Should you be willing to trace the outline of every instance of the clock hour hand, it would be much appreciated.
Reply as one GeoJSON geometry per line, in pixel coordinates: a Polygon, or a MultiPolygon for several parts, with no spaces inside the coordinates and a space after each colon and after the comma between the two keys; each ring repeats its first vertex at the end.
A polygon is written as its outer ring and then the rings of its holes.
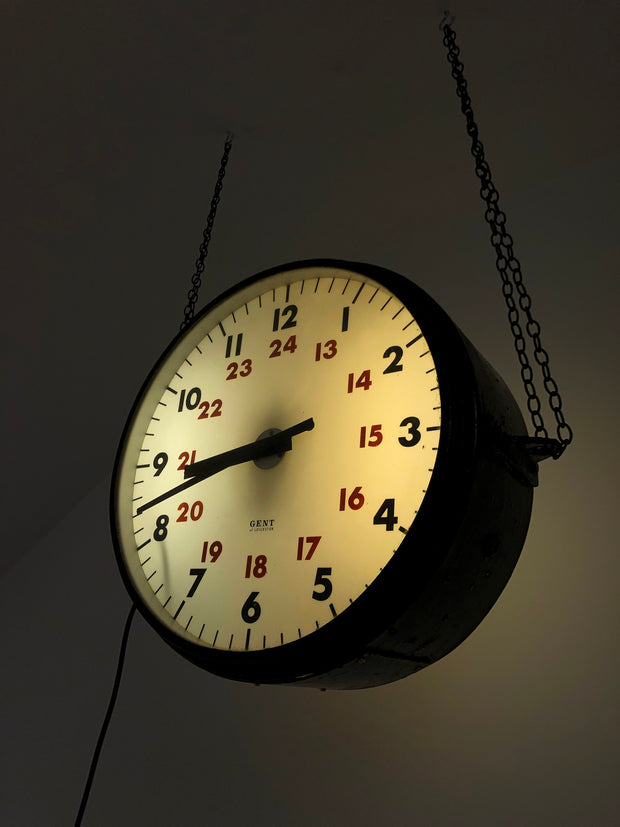
{"type": "Polygon", "coordinates": [[[195,478],[204,479],[230,466],[263,458],[275,454],[281,454],[292,449],[292,437],[315,427],[313,419],[309,418],[289,428],[270,436],[259,439],[235,449],[223,453],[194,463],[185,467],[184,474],[185,478],[195,478]]]}
{"type": "Polygon", "coordinates": [[[137,508],[136,514],[139,515],[148,509],[233,465],[239,464],[286,451],[291,450],[292,446],[292,437],[303,432],[314,428],[314,420],[310,418],[276,434],[200,461],[185,468],[185,481],[137,508]]]}

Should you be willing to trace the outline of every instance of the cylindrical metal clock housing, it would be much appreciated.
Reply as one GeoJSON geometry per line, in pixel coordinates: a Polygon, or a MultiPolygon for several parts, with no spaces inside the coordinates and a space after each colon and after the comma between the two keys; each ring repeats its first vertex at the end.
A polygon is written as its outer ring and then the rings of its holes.
{"type": "Polygon", "coordinates": [[[466,638],[488,612],[508,580],[524,543],[532,505],[532,488],[511,457],[514,440],[527,434],[523,419],[509,389],[429,295],[398,274],[370,265],[323,259],[283,265],[252,277],[215,300],[166,350],[138,395],[121,440],[112,487],[112,528],[120,570],[128,590],[146,619],[179,653],[216,674],[243,681],[358,689],[397,680],[439,659],[466,638]]]}

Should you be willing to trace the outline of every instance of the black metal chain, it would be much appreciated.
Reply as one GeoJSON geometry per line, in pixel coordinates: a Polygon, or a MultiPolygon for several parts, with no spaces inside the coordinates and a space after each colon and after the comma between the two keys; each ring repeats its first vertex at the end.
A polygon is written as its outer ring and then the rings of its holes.
{"type": "Polygon", "coordinates": [[[191,322],[193,318],[199,290],[201,285],[201,278],[204,268],[218,205],[223,185],[223,181],[232,144],[233,134],[228,133],[226,140],[215,187],[206,226],[203,232],[203,240],[200,246],[199,255],[195,263],[196,269],[192,279],[192,286],[187,295],[188,302],[184,310],[184,318],[179,330],[184,330],[191,322]]]}
{"type": "Polygon", "coordinates": [[[527,405],[537,438],[549,440],[551,456],[556,460],[572,440],[572,430],[565,420],[562,410],[562,402],[557,385],[550,372],[548,354],[541,344],[539,323],[533,318],[531,311],[531,298],[523,282],[520,264],[513,251],[513,239],[506,229],[506,215],[499,207],[499,194],[492,181],[490,167],[485,158],[483,145],[480,139],[463,70],[463,64],[459,59],[460,50],[456,44],[456,35],[451,25],[454,19],[446,11],[440,27],[444,35],[443,42],[448,52],[447,58],[452,68],[452,75],[456,82],[456,91],[461,103],[461,109],[466,118],[467,132],[471,139],[471,152],[475,160],[475,170],[481,184],[480,194],[486,205],[485,218],[491,230],[490,241],[496,252],[496,266],[503,283],[502,290],[508,310],[508,317],[521,369],[521,375],[527,397],[527,405]],[[526,350],[526,344],[514,295],[515,287],[518,294],[519,306],[526,319],[525,329],[534,346],[534,357],[540,368],[550,407],[554,414],[557,426],[557,439],[550,440],[541,413],[541,404],[533,380],[533,371],[526,350]]]}

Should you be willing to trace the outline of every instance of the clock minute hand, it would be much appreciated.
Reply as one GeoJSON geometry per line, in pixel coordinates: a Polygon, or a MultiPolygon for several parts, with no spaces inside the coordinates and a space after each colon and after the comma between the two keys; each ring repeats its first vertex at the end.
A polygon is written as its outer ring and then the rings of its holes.
{"type": "Polygon", "coordinates": [[[136,514],[139,515],[148,509],[233,465],[239,464],[276,453],[282,453],[292,449],[292,437],[307,430],[314,428],[314,420],[310,418],[275,435],[255,441],[215,456],[205,459],[186,467],[184,474],[187,479],[182,483],[137,508],[136,514]]]}
{"type": "Polygon", "coordinates": [[[275,454],[280,454],[292,449],[292,437],[314,428],[314,419],[309,418],[274,435],[260,439],[223,453],[194,463],[185,467],[184,472],[185,478],[204,479],[217,473],[231,466],[258,459],[275,454]]]}

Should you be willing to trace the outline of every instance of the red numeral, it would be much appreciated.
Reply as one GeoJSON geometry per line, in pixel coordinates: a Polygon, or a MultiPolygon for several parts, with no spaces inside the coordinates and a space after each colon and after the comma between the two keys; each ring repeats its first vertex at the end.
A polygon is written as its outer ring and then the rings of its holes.
{"type": "Polygon", "coordinates": [[[336,340],[329,340],[324,343],[317,343],[315,349],[315,361],[319,361],[322,359],[332,359],[337,353],[337,344],[336,340]]]}
{"type": "Polygon", "coordinates": [[[176,521],[179,522],[186,522],[187,520],[188,513],[192,521],[197,521],[203,515],[203,503],[200,501],[196,501],[191,506],[187,503],[181,503],[177,509],[180,513],[176,521]]]}
{"type": "Polygon", "coordinates": [[[222,400],[220,399],[216,399],[210,403],[206,401],[201,402],[198,407],[202,410],[198,417],[199,420],[221,416],[222,400]]]}
{"type": "Polygon", "coordinates": [[[360,432],[360,448],[369,447],[376,447],[382,442],[383,438],[381,431],[382,425],[378,424],[370,426],[370,432],[367,438],[367,430],[366,426],[362,426],[360,432]]]}
{"type": "Polygon", "coordinates": [[[347,499],[346,488],[340,488],[340,501],[339,510],[344,511],[347,506],[353,510],[359,510],[364,505],[365,499],[361,491],[361,486],[357,486],[352,490],[347,499]]]}
{"type": "Polygon", "coordinates": [[[209,554],[211,558],[210,562],[215,563],[222,552],[223,546],[222,542],[218,540],[215,540],[210,545],[208,541],[204,541],[201,558],[201,562],[206,562],[207,554],[209,554]]]}
{"type": "Polygon", "coordinates": [[[252,565],[253,558],[251,554],[247,558],[246,563],[245,578],[249,578],[252,576],[256,578],[261,578],[267,574],[267,559],[265,555],[258,555],[252,565]]]}
{"type": "Polygon", "coordinates": [[[296,340],[296,336],[292,334],[283,345],[281,340],[277,339],[271,342],[269,346],[272,350],[270,354],[269,358],[275,358],[281,356],[285,352],[294,353],[297,348],[296,340]]]}
{"type": "Polygon", "coordinates": [[[297,547],[297,559],[298,561],[311,559],[321,539],[321,536],[309,536],[305,537],[299,537],[297,547]],[[306,553],[304,558],[304,543],[308,543],[310,547],[306,553]]]}
{"type": "Polygon", "coordinates": [[[364,370],[356,380],[353,373],[348,373],[348,379],[347,392],[352,393],[355,388],[361,388],[365,390],[369,389],[372,383],[370,376],[370,370],[364,370]]]}
{"type": "Polygon", "coordinates": [[[189,452],[185,451],[180,454],[178,458],[181,462],[177,469],[182,472],[188,464],[194,464],[196,460],[196,450],[192,450],[191,456],[189,452]]]}
{"type": "Polygon", "coordinates": [[[240,377],[247,377],[252,371],[252,359],[246,359],[241,362],[241,370],[239,370],[240,365],[236,362],[233,362],[228,365],[226,369],[229,373],[225,380],[231,380],[240,377]]]}

